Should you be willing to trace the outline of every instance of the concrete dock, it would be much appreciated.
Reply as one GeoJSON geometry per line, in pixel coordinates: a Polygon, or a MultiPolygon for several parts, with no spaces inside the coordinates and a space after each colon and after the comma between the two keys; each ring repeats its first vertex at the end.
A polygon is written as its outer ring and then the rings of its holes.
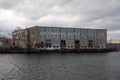
{"type": "Polygon", "coordinates": [[[0,50],[0,53],[99,53],[103,52],[104,53],[105,52],[118,51],[117,49],[105,49],[107,48],[103,49],[31,49],[33,48],[29,49],[22,49],[18,48],[16,49],[12,49],[0,50]]]}

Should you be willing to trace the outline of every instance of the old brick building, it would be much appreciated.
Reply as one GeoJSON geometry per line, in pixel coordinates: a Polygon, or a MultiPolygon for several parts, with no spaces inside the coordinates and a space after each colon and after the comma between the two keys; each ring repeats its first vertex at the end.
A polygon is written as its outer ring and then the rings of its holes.
{"type": "Polygon", "coordinates": [[[35,26],[25,29],[15,31],[12,33],[13,41],[15,41],[16,46],[22,47],[26,47],[28,44],[32,47],[45,48],[59,48],[57,49],[62,48],[106,48],[107,38],[107,30],[105,29],[91,29],[75,28],[59,27],[54,27],[38,26],[35,26]]]}

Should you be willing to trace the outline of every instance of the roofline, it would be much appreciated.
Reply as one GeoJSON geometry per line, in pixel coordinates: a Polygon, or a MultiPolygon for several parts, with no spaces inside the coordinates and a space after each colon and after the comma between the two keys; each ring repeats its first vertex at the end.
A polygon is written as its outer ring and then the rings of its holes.
{"type": "Polygon", "coordinates": [[[28,29],[35,28],[33,27],[44,28],[60,28],[69,29],[67,28],[72,29],[78,29],[91,30],[108,30],[106,29],[101,29],[89,28],[85,28],[73,27],[75,28],[71,27],[66,27],[68,26],[64,27],[66,26],[59,27],[61,26],[54,27],[56,26],[40,26],[34,25],[36,26],[32,26],[28,28],[17,30],[13,31],[13,33],[18,31],[22,31],[28,29]]]}
{"type": "Polygon", "coordinates": [[[56,27],[54,26],[33,26],[31,27],[36,27],[49,28],[64,28],[77,29],[88,29],[92,30],[90,29],[97,30],[108,30],[106,29],[101,29],[89,28],[82,28],[76,27],[72,28],[74,27],[61,26],[62,27],[58,26],[56,27]]]}

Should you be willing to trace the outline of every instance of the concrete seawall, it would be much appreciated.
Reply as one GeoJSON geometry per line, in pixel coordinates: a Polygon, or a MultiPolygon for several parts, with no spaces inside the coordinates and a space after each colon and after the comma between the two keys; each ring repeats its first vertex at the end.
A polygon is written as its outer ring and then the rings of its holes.
{"type": "Polygon", "coordinates": [[[106,52],[117,51],[120,51],[117,49],[3,49],[5,50],[0,50],[0,53],[99,53],[104,52],[102,53],[106,52]]]}

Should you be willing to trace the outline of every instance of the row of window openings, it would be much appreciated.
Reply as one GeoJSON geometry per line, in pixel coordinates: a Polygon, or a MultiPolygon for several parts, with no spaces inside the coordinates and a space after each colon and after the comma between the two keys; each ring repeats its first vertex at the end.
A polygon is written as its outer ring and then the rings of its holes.
{"type": "MultiPolygon", "coordinates": [[[[88,41],[88,46],[80,46],[79,40],[76,40],[75,43],[75,48],[94,48],[93,43],[93,41],[91,40],[88,41]]],[[[40,42],[42,43],[38,46],[36,46],[36,47],[40,48],[38,47],[45,48],[43,47],[50,48],[51,48],[51,40],[47,40],[45,44],[43,43],[45,42],[40,42]]],[[[66,41],[65,40],[61,40],[60,47],[63,48],[67,48],[65,47],[70,48],[74,48],[74,46],[66,46],[66,41]]],[[[59,46],[53,46],[53,48],[59,48],[59,46]]],[[[95,48],[100,48],[100,46],[95,46],[95,48]]]]}

